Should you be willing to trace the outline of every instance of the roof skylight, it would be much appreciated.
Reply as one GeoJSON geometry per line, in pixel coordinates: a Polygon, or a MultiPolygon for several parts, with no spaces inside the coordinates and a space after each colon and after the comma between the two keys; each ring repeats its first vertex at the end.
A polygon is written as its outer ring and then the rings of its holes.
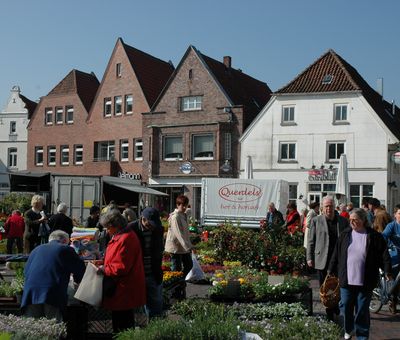
{"type": "Polygon", "coordinates": [[[331,84],[333,80],[333,75],[328,74],[324,76],[322,80],[322,84],[331,84]]]}

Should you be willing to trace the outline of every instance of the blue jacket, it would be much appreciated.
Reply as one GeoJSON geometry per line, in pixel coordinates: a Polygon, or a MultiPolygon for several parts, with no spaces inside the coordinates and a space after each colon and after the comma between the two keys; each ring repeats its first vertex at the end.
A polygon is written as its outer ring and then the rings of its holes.
{"type": "Polygon", "coordinates": [[[383,236],[388,243],[389,246],[391,243],[395,246],[400,249],[400,225],[396,221],[392,221],[387,225],[382,233],[383,236]]]}
{"type": "Polygon", "coordinates": [[[67,289],[71,272],[74,276],[74,281],[78,283],[80,282],[85,271],[85,267],[84,263],[70,246],[62,244],[57,241],[51,241],[50,243],[41,245],[35,248],[30,255],[25,267],[25,281],[22,299],[21,307],[33,304],[47,304],[62,308],[66,307],[67,301],[67,289]]]}

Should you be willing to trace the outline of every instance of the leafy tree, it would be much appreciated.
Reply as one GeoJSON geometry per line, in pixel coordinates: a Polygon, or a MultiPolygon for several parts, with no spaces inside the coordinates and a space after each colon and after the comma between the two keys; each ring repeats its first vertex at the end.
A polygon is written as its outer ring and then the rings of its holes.
{"type": "Polygon", "coordinates": [[[20,210],[22,214],[27,210],[30,208],[31,199],[32,195],[19,193],[10,193],[5,196],[0,202],[0,209],[3,213],[10,214],[14,210],[20,210]]]}

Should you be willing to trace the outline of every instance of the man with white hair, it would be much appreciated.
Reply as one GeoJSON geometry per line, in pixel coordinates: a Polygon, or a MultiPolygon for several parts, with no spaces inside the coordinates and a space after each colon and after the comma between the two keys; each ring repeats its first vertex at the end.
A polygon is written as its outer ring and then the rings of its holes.
{"type": "Polygon", "coordinates": [[[62,319],[62,312],[67,304],[67,289],[71,273],[76,283],[80,282],[85,271],[85,266],[83,261],[69,245],[69,237],[67,233],[60,230],[56,230],[51,233],[49,237],[49,243],[38,246],[31,253],[25,266],[25,281],[21,306],[26,316],[37,318],[43,317],[50,318],[55,318],[60,322],[62,319]]]}
{"type": "MultiPolygon", "coordinates": [[[[347,219],[341,216],[336,216],[335,211],[334,199],[330,196],[325,196],[322,201],[322,214],[313,218],[309,226],[307,244],[307,262],[308,266],[317,269],[319,276],[319,280],[320,286],[324,282],[329,264],[340,233],[345,229],[349,227],[349,223],[347,219]]],[[[332,309],[326,309],[327,315],[330,320],[333,320],[333,314],[339,314],[338,306],[332,309]]]]}
{"type": "Polygon", "coordinates": [[[57,214],[53,215],[49,220],[49,226],[51,231],[60,230],[62,230],[66,232],[69,236],[72,234],[73,224],[72,219],[68,216],[66,214],[68,210],[68,207],[66,203],[62,202],[58,205],[57,210],[57,214]]]}

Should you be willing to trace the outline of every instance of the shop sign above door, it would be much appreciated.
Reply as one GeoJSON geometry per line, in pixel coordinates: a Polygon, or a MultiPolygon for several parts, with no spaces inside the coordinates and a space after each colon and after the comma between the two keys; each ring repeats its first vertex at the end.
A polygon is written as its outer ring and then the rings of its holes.
{"type": "Polygon", "coordinates": [[[309,181],[311,182],[326,181],[336,181],[337,173],[337,169],[309,169],[308,172],[309,181]]]}

